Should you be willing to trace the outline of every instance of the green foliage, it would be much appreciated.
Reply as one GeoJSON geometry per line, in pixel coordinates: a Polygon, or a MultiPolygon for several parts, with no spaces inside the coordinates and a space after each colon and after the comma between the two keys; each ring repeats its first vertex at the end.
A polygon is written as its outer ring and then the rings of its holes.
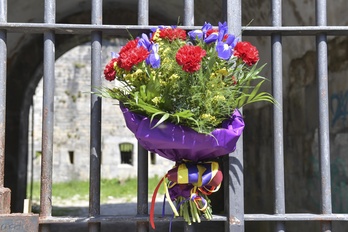
{"type": "MultiPolygon", "coordinates": [[[[137,178],[130,178],[122,181],[115,179],[101,179],[101,203],[106,203],[109,198],[125,198],[130,199],[137,196],[137,178]]],[[[52,189],[53,201],[53,205],[55,204],[54,199],[66,200],[75,199],[75,200],[88,201],[89,197],[89,181],[69,181],[71,182],[53,183],[52,189]]],[[[33,201],[39,203],[40,195],[40,182],[34,182],[33,187],[33,201]]],[[[159,177],[149,178],[149,194],[152,195],[153,191],[158,183],[160,179],[159,177]]],[[[30,195],[30,185],[28,185],[27,194],[30,195]]]]}

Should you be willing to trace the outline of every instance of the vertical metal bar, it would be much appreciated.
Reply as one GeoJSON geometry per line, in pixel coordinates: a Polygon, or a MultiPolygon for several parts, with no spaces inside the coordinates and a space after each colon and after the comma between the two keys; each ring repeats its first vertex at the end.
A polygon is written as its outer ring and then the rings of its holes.
{"type": "MultiPolygon", "coordinates": [[[[53,31],[48,31],[44,33],[44,54],[43,87],[43,111],[42,134],[42,155],[41,178],[41,185],[40,208],[41,206],[40,216],[43,217],[51,216],[52,204],[51,200],[52,194],[52,164],[53,148],[54,104],[55,77],[54,74],[55,66],[54,68],[55,58],[55,36],[53,31]]],[[[55,0],[45,0],[45,23],[55,23],[55,0]]]]}
{"type": "MultiPolygon", "coordinates": [[[[184,26],[193,26],[194,24],[194,0],[185,0],[184,3],[184,26]]],[[[188,223],[184,223],[184,232],[194,232],[195,230],[195,226],[194,224],[188,225],[188,223]]]]}
{"type": "MultiPolygon", "coordinates": [[[[96,217],[100,215],[100,191],[101,169],[101,112],[102,102],[101,98],[93,94],[91,96],[91,113],[90,144],[90,176],[89,217],[96,217]]],[[[98,31],[91,32],[91,91],[94,92],[96,87],[101,86],[101,61],[102,33],[98,31]]],[[[91,23],[94,25],[102,25],[102,1],[97,0],[93,0],[92,3],[91,23]]],[[[101,223],[88,223],[89,232],[97,232],[101,231],[101,223]]]]}
{"type": "MultiPolygon", "coordinates": [[[[137,184],[138,188],[137,193],[137,215],[148,215],[148,151],[146,150],[138,143],[137,172],[137,184]]],[[[149,21],[149,0],[138,0],[138,25],[148,25],[149,21]]],[[[137,222],[137,232],[145,232],[149,231],[149,226],[148,222],[137,222]]]]}
{"type": "Polygon", "coordinates": [[[34,95],[32,98],[32,103],[31,120],[31,138],[30,136],[31,141],[31,145],[30,160],[30,196],[29,198],[30,204],[32,203],[33,193],[34,172],[34,147],[35,149],[34,142],[34,132],[35,124],[34,126],[35,120],[35,110],[34,99],[34,95]]]}
{"type": "MultiPolygon", "coordinates": [[[[321,181],[321,214],[332,214],[331,191],[330,157],[329,119],[328,106],[328,68],[327,56],[328,58],[327,49],[327,36],[324,34],[320,34],[316,36],[317,56],[317,68],[318,82],[319,118],[319,151],[320,159],[321,181]]],[[[318,26],[327,26],[326,0],[316,0],[316,20],[318,26]]],[[[321,225],[321,231],[326,232],[330,232],[332,228],[332,223],[328,221],[324,221],[321,225]]]]}
{"type": "MultiPolygon", "coordinates": [[[[7,77],[6,75],[7,53],[7,32],[4,30],[0,30],[0,93],[1,91],[0,98],[0,188],[4,187],[5,152],[5,136],[6,114],[6,81],[7,77]]],[[[0,3],[0,23],[7,23],[7,0],[2,0],[0,3]]]]}
{"type": "MultiPolygon", "coordinates": [[[[40,217],[50,217],[52,214],[52,171],[53,149],[53,138],[54,116],[54,102],[55,80],[55,36],[54,31],[46,31],[44,34],[44,59],[43,82],[43,107],[42,136],[41,179],[40,204],[40,217]]],[[[55,24],[56,4],[55,0],[45,0],[45,12],[44,19],[45,23],[55,24]]],[[[40,225],[40,232],[49,231],[49,226],[45,225],[40,225]]]]}
{"type": "MultiPolygon", "coordinates": [[[[236,151],[228,155],[227,162],[224,162],[224,170],[225,179],[224,177],[225,193],[225,203],[225,211],[227,214],[227,219],[225,225],[225,231],[244,232],[244,192],[243,159],[243,137],[242,135],[237,143],[237,147],[236,151]]],[[[223,2],[225,11],[224,13],[225,17],[228,27],[228,31],[241,39],[242,17],[241,19],[242,4],[242,0],[227,0],[223,2]]]]}
{"type": "Polygon", "coordinates": [[[184,25],[187,26],[193,26],[194,24],[194,0],[185,0],[184,3],[184,25]]]}
{"type": "MultiPolygon", "coordinates": [[[[284,160],[283,129],[283,118],[282,109],[283,105],[282,101],[283,97],[282,84],[282,38],[280,34],[274,34],[271,36],[272,50],[272,73],[273,95],[275,99],[279,104],[280,107],[274,106],[273,110],[274,124],[273,130],[274,138],[274,178],[275,204],[274,206],[275,210],[275,214],[285,214],[285,203],[284,170],[284,160]]],[[[272,25],[280,27],[282,24],[282,15],[281,0],[272,0],[272,25]]],[[[285,232],[285,222],[276,222],[275,232],[285,232]]]]}

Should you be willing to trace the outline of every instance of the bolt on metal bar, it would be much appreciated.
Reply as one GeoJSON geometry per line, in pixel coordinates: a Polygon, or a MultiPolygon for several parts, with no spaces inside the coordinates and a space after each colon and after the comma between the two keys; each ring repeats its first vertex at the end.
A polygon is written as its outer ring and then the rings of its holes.
{"type": "MultiPolygon", "coordinates": [[[[272,34],[271,38],[272,54],[272,89],[273,95],[275,99],[279,105],[274,106],[273,111],[274,123],[273,127],[274,141],[274,179],[274,187],[275,199],[274,204],[275,214],[285,214],[285,198],[284,175],[284,150],[283,139],[284,135],[283,130],[283,116],[282,109],[283,105],[282,101],[283,97],[282,85],[282,36],[279,34],[272,34]]],[[[272,26],[282,26],[282,0],[272,0],[272,26]]],[[[275,232],[285,232],[285,226],[284,222],[277,222],[275,225],[275,232]]]]}
{"type": "MultiPolygon", "coordinates": [[[[225,231],[244,232],[244,178],[243,173],[244,169],[243,160],[243,136],[241,136],[238,141],[236,150],[228,155],[225,159],[228,159],[224,163],[224,179],[225,211],[227,218],[225,224],[225,231]]],[[[228,26],[228,31],[241,39],[242,19],[242,0],[227,0],[223,2],[224,16],[228,26]]]]}
{"type": "MultiPolygon", "coordinates": [[[[7,32],[4,30],[0,30],[0,93],[1,91],[0,98],[0,188],[4,187],[5,159],[5,144],[6,112],[6,81],[7,77],[6,73],[7,59],[7,32]]],[[[0,5],[0,23],[7,23],[7,0],[1,0],[0,5]]]]}
{"type": "MultiPolygon", "coordinates": [[[[89,211],[89,216],[94,217],[98,217],[100,214],[100,191],[101,169],[101,115],[102,101],[100,97],[93,94],[91,94],[91,116],[90,121],[91,125],[90,132],[90,168],[89,211]]],[[[101,86],[101,60],[102,38],[102,32],[98,31],[93,31],[91,34],[91,91],[96,92],[96,87],[101,86]]],[[[102,1],[96,0],[92,1],[91,23],[94,25],[102,25],[102,1]]],[[[101,223],[89,223],[88,226],[89,232],[97,232],[101,231],[101,223]]]]}
{"type": "MultiPolygon", "coordinates": [[[[55,36],[54,31],[46,31],[44,34],[44,58],[43,81],[43,104],[42,135],[41,178],[40,207],[40,217],[50,217],[52,214],[52,176],[53,144],[54,111],[55,74],[55,36]]],[[[55,17],[56,5],[54,0],[45,0],[45,16],[44,14],[45,23],[55,23],[55,17]]],[[[49,231],[49,227],[41,226],[39,231],[49,231]]]]}
{"type": "MultiPolygon", "coordinates": [[[[321,183],[321,214],[332,214],[331,191],[331,185],[330,162],[329,123],[328,83],[328,71],[327,36],[324,34],[320,34],[316,36],[317,58],[317,67],[319,111],[318,115],[319,117],[319,149],[320,161],[321,183]]],[[[318,26],[327,26],[327,9],[326,0],[316,0],[316,21],[318,26]]],[[[322,221],[321,226],[321,231],[326,232],[330,232],[332,229],[332,223],[329,221],[322,221]]]]}
{"type": "MultiPolygon", "coordinates": [[[[140,216],[148,215],[148,151],[145,149],[138,143],[137,179],[137,215],[140,216]]],[[[138,25],[149,25],[149,0],[138,0],[138,25]]],[[[149,231],[149,223],[143,221],[141,222],[137,222],[137,232],[145,232],[149,231]]]]}

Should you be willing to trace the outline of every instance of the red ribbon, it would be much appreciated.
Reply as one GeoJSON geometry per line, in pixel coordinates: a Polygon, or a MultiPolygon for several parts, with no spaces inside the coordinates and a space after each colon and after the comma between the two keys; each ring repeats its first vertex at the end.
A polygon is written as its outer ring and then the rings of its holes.
{"type": "Polygon", "coordinates": [[[156,187],[153,194],[151,203],[150,214],[150,223],[152,228],[155,229],[154,218],[154,212],[155,206],[155,202],[159,187],[160,187],[163,181],[166,177],[165,175],[159,182],[156,187]]]}

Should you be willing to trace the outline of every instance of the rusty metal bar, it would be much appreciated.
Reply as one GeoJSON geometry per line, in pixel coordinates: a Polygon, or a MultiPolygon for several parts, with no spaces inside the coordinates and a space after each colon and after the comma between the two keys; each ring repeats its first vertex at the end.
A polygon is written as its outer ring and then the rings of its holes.
{"type": "MultiPolygon", "coordinates": [[[[317,71],[318,85],[319,123],[319,150],[320,160],[321,182],[321,214],[331,214],[332,212],[331,182],[330,163],[330,153],[329,122],[328,81],[328,67],[327,38],[326,34],[320,34],[316,36],[317,56],[317,71]]],[[[327,10],[326,0],[316,0],[316,22],[318,26],[327,26],[327,10]]],[[[321,221],[321,232],[330,232],[332,229],[332,223],[329,221],[321,221]]]]}
{"type": "MultiPolygon", "coordinates": [[[[53,137],[54,115],[54,102],[55,80],[55,36],[54,31],[46,31],[44,34],[44,59],[43,82],[43,107],[42,136],[41,179],[40,206],[40,217],[50,217],[52,214],[52,171],[53,149],[53,137]]],[[[56,5],[54,0],[45,0],[45,23],[55,23],[55,9],[56,5]]],[[[40,227],[41,231],[49,231],[48,227],[40,227]]]]}
{"type": "MultiPolygon", "coordinates": [[[[148,151],[146,150],[138,143],[137,171],[137,216],[144,216],[148,215],[148,151]]],[[[143,26],[144,25],[148,25],[149,21],[149,0],[138,0],[138,24],[143,26]]],[[[137,221],[137,232],[145,232],[149,231],[149,225],[148,221],[137,221]]]]}
{"type": "MultiPolygon", "coordinates": [[[[231,231],[236,232],[244,232],[244,179],[243,172],[244,168],[243,161],[243,136],[241,136],[237,143],[237,147],[236,151],[228,155],[225,160],[224,165],[224,182],[225,208],[225,212],[227,216],[225,223],[225,231],[227,232],[231,231]]],[[[223,2],[224,16],[228,26],[228,31],[241,39],[242,23],[242,0],[227,0],[223,2]]]]}
{"type": "MultiPolygon", "coordinates": [[[[102,101],[100,97],[92,94],[91,97],[91,111],[90,146],[90,177],[89,216],[94,217],[98,217],[100,214],[100,192],[101,170],[101,113],[102,101]]],[[[93,92],[97,91],[94,88],[101,85],[101,60],[102,38],[102,32],[98,31],[93,31],[91,34],[91,91],[93,92]]],[[[102,1],[96,0],[92,0],[91,25],[102,25],[102,1]]],[[[89,223],[88,228],[90,232],[97,232],[101,231],[101,224],[97,222],[95,223],[89,223]]]]}
{"type": "MultiPolygon", "coordinates": [[[[282,109],[283,105],[282,103],[283,99],[282,68],[282,36],[279,34],[272,34],[271,38],[272,52],[272,89],[273,95],[275,99],[279,104],[278,106],[274,106],[273,111],[273,118],[274,122],[273,131],[273,137],[274,141],[273,145],[274,153],[274,192],[275,196],[274,203],[274,210],[276,215],[281,214],[285,214],[285,195],[284,172],[284,148],[283,139],[284,135],[283,130],[283,116],[282,109]]],[[[282,0],[272,0],[272,25],[278,27],[282,25],[282,0]]],[[[285,232],[285,226],[284,222],[278,221],[275,225],[275,232],[285,232]]]]}
{"type": "MultiPolygon", "coordinates": [[[[5,135],[6,113],[6,81],[7,77],[6,73],[7,57],[7,34],[6,30],[0,30],[0,93],[1,91],[0,98],[0,188],[4,187],[5,152],[5,135]]],[[[7,0],[1,0],[0,5],[0,23],[7,23],[7,0]]]]}

